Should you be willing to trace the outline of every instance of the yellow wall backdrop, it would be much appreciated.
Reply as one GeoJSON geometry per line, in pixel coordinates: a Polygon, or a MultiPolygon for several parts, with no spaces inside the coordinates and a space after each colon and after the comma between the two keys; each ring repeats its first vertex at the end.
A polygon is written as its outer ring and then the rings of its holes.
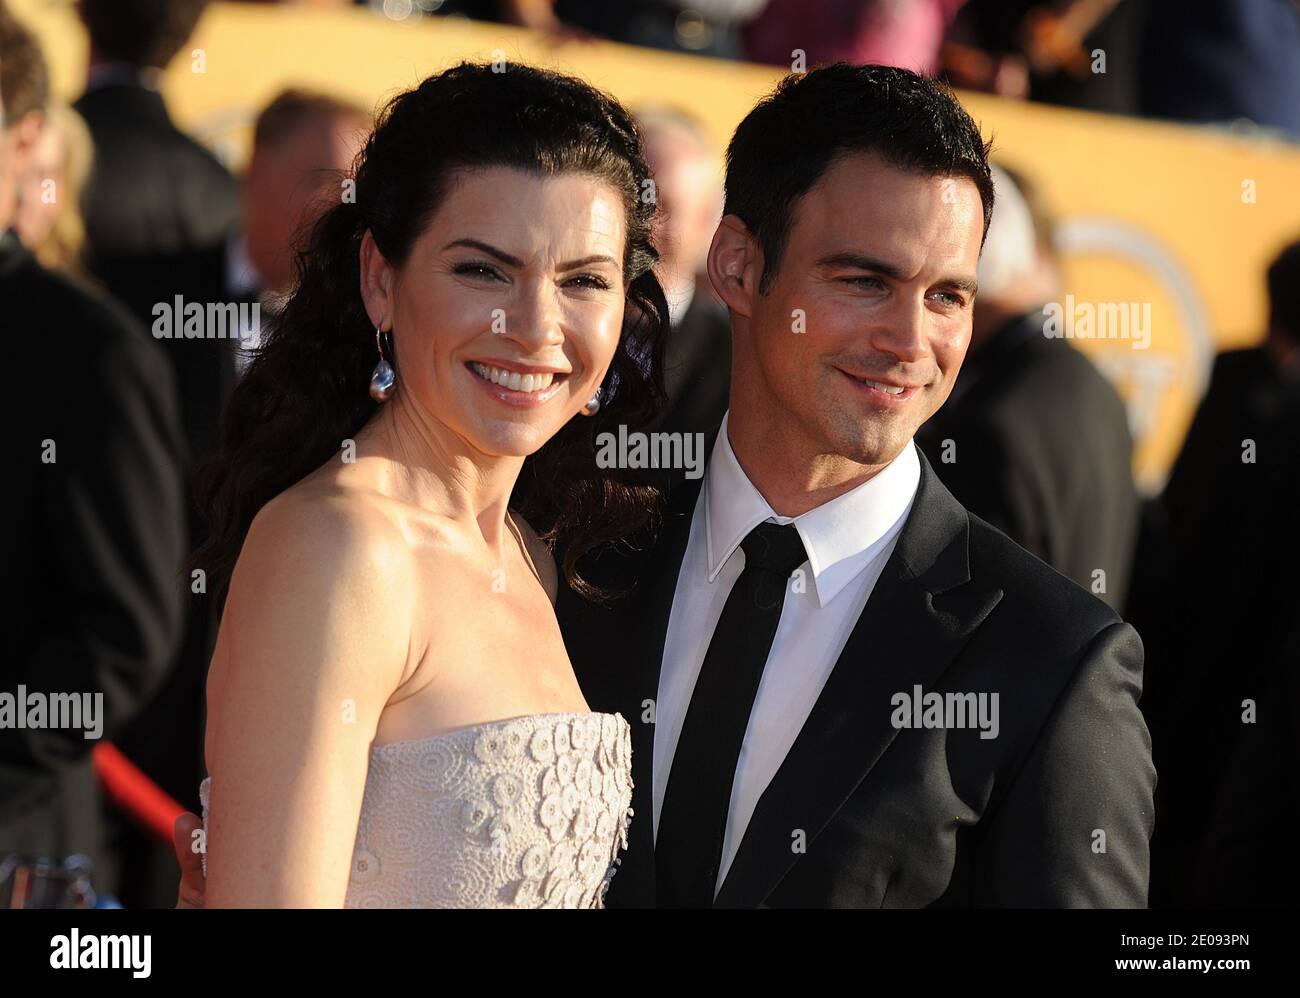
{"type": "MultiPolygon", "coordinates": [[[[1080,313],[1100,305],[1131,305],[1135,319],[1149,306],[1150,326],[1145,346],[1132,327],[1127,338],[1074,339],[1117,384],[1128,405],[1137,444],[1135,471],[1146,489],[1158,487],[1177,451],[1216,350],[1253,343],[1262,336],[1266,320],[1263,273],[1274,253],[1300,234],[1300,147],[1266,140],[962,94],[964,102],[995,142],[995,156],[1034,179],[1061,224],[1067,289],[1080,313]]],[[[289,6],[217,3],[207,12],[191,45],[169,68],[162,86],[174,118],[237,168],[245,157],[251,121],[261,107],[288,84],[315,87],[371,105],[460,59],[522,61],[575,73],[631,104],[670,103],[692,111],[710,127],[722,148],[739,118],[783,75],[777,69],[671,54],[601,42],[552,44],[526,31],[456,19],[430,18],[399,24],[363,8],[332,10],[289,6]]],[[[7,0],[11,10],[38,33],[50,63],[57,94],[75,99],[85,81],[86,41],[69,0],[7,0]]]]}

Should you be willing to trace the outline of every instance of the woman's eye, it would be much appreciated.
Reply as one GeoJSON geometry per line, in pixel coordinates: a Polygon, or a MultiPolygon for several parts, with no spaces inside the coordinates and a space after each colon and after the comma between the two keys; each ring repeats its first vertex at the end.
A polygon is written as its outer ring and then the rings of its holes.
{"type": "Polygon", "coordinates": [[[602,290],[608,290],[610,286],[608,282],[599,276],[591,274],[577,275],[567,283],[572,286],[602,290]]]}
{"type": "Polygon", "coordinates": [[[453,270],[457,275],[468,276],[488,280],[499,279],[501,275],[497,269],[488,263],[475,261],[457,264],[453,270]]]}

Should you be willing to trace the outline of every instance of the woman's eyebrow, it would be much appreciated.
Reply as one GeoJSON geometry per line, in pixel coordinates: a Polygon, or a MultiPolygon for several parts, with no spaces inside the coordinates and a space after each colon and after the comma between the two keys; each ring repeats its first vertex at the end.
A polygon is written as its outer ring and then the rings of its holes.
{"type": "Polygon", "coordinates": [[[463,238],[452,241],[443,247],[443,251],[455,247],[463,247],[475,249],[485,253],[510,266],[520,268],[525,265],[522,260],[498,248],[478,240],[467,238],[463,238]]]}
{"type": "Polygon", "coordinates": [[[557,269],[564,271],[575,269],[597,263],[608,263],[617,267],[619,262],[608,254],[595,254],[583,258],[568,262],[559,265],[557,269]]]}
{"type": "MultiPolygon", "coordinates": [[[[519,268],[524,267],[524,261],[496,247],[475,239],[463,238],[452,241],[443,247],[444,251],[451,248],[460,247],[476,249],[512,267],[519,268]]],[[[556,268],[564,272],[597,263],[609,263],[617,268],[619,262],[609,254],[595,254],[561,264],[556,268]]]]}

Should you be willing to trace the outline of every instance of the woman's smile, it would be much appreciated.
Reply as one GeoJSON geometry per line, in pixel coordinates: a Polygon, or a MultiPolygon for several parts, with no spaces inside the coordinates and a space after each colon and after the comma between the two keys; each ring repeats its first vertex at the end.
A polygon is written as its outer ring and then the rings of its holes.
{"type": "Polygon", "coordinates": [[[569,373],[552,369],[527,367],[516,365],[508,367],[476,361],[468,361],[465,366],[470,371],[474,381],[478,383],[487,394],[506,404],[524,408],[539,407],[557,396],[568,378],[569,373]]]}

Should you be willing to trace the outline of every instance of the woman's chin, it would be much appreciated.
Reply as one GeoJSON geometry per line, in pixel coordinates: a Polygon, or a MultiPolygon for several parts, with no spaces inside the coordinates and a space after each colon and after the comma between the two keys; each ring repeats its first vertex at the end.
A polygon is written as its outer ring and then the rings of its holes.
{"type": "Polygon", "coordinates": [[[481,426],[477,435],[479,449],[485,453],[501,457],[527,457],[541,449],[554,434],[548,426],[544,428],[536,425],[512,423],[499,423],[493,427],[481,426]]]}

